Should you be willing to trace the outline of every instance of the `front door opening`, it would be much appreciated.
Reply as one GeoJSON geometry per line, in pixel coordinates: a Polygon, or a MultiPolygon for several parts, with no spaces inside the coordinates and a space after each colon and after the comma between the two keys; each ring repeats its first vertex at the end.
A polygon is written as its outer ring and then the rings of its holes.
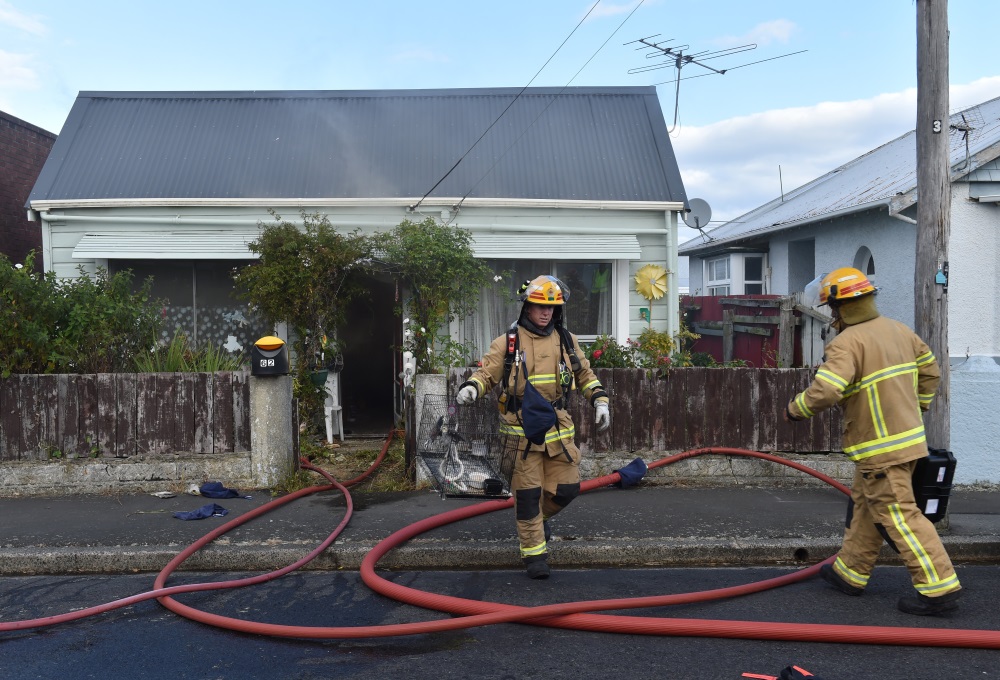
{"type": "Polygon", "coordinates": [[[337,331],[344,344],[344,366],[340,378],[344,433],[348,437],[385,437],[395,424],[394,393],[398,330],[401,326],[395,307],[395,281],[372,277],[367,280],[368,295],[352,301],[348,306],[346,320],[337,331]]]}

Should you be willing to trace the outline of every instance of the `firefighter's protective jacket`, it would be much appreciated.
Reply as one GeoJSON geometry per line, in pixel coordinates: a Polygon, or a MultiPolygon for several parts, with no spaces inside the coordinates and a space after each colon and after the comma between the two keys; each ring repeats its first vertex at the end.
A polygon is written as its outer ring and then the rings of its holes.
{"type": "MultiPolygon", "coordinates": [[[[565,405],[569,394],[564,394],[563,385],[566,377],[592,404],[599,399],[608,399],[607,394],[591,368],[574,335],[569,334],[580,366],[574,373],[568,352],[561,348],[559,332],[555,329],[547,336],[540,335],[518,325],[518,351],[508,377],[507,385],[500,397],[501,433],[524,436],[520,416],[520,406],[524,393],[526,377],[542,396],[554,404],[558,423],[546,434],[544,446],[550,456],[561,455],[567,447],[575,452],[575,427],[565,405]],[[518,409],[508,408],[516,401],[518,409]],[[572,375],[564,376],[562,371],[570,371],[572,375]]],[[[480,397],[491,390],[503,380],[505,358],[507,354],[507,335],[501,335],[492,342],[488,352],[482,357],[482,365],[466,382],[476,385],[480,397]]],[[[541,446],[532,445],[532,450],[541,450],[541,446]]]]}
{"type": "Polygon", "coordinates": [[[819,367],[811,385],[788,404],[788,412],[794,418],[808,418],[833,405],[840,404],[843,410],[844,426],[842,445],[844,453],[862,469],[873,469],[906,462],[928,455],[922,413],[929,408],[940,380],[940,369],[931,350],[913,331],[903,324],[881,315],[860,323],[845,327],[827,347],[825,362],[819,367]]]}

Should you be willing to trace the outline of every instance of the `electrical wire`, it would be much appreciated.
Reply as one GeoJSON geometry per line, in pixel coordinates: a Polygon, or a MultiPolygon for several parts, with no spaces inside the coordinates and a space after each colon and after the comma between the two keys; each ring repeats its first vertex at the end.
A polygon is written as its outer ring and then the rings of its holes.
{"type": "Polygon", "coordinates": [[[513,142],[507,146],[497,159],[472,187],[463,195],[457,206],[461,207],[464,201],[495,168],[506,155],[523,137],[555,101],[597,55],[640,7],[645,0],[640,0],[636,6],[583,65],[552,98],[513,142]]]}
{"type": "Polygon", "coordinates": [[[597,0],[594,4],[532,78],[517,94],[498,116],[469,148],[437,182],[425,193],[418,202],[409,208],[414,212],[420,205],[458,166],[500,120],[559,52],[572,36],[586,20],[601,1],[597,0]]]}

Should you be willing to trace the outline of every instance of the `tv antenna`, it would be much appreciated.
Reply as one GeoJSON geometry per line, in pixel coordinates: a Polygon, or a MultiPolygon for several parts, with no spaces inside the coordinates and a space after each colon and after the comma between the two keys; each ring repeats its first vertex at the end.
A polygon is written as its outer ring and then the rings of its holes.
{"type": "Polygon", "coordinates": [[[636,50],[646,50],[646,59],[662,61],[628,70],[629,75],[667,68],[675,68],[676,76],[673,81],[664,82],[675,82],[675,101],[673,125],[668,132],[672,132],[677,127],[679,115],[680,80],[711,75],[723,75],[732,70],[805,52],[805,50],[790,53],[726,68],[716,68],[703,62],[715,59],[719,59],[756,49],[757,45],[753,43],[712,51],[708,50],[690,53],[690,45],[667,46],[674,38],[656,43],[652,40],[660,35],[656,34],[624,44],[641,44],[636,50]],[[682,77],[682,68],[690,65],[699,66],[704,71],[692,76],[682,77]]]}

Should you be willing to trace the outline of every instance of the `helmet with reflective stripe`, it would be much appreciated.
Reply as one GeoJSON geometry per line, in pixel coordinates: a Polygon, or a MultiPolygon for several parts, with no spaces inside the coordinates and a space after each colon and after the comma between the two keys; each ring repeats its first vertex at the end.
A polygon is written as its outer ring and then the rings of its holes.
{"type": "Polygon", "coordinates": [[[854,268],[846,267],[835,270],[824,277],[820,285],[820,304],[838,303],[878,292],[877,290],[862,272],[854,268]]]}
{"type": "Polygon", "coordinates": [[[543,275],[528,281],[521,287],[518,298],[520,301],[543,305],[563,305],[569,299],[569,290],[559,279],[550,275],[543,275]]]}

